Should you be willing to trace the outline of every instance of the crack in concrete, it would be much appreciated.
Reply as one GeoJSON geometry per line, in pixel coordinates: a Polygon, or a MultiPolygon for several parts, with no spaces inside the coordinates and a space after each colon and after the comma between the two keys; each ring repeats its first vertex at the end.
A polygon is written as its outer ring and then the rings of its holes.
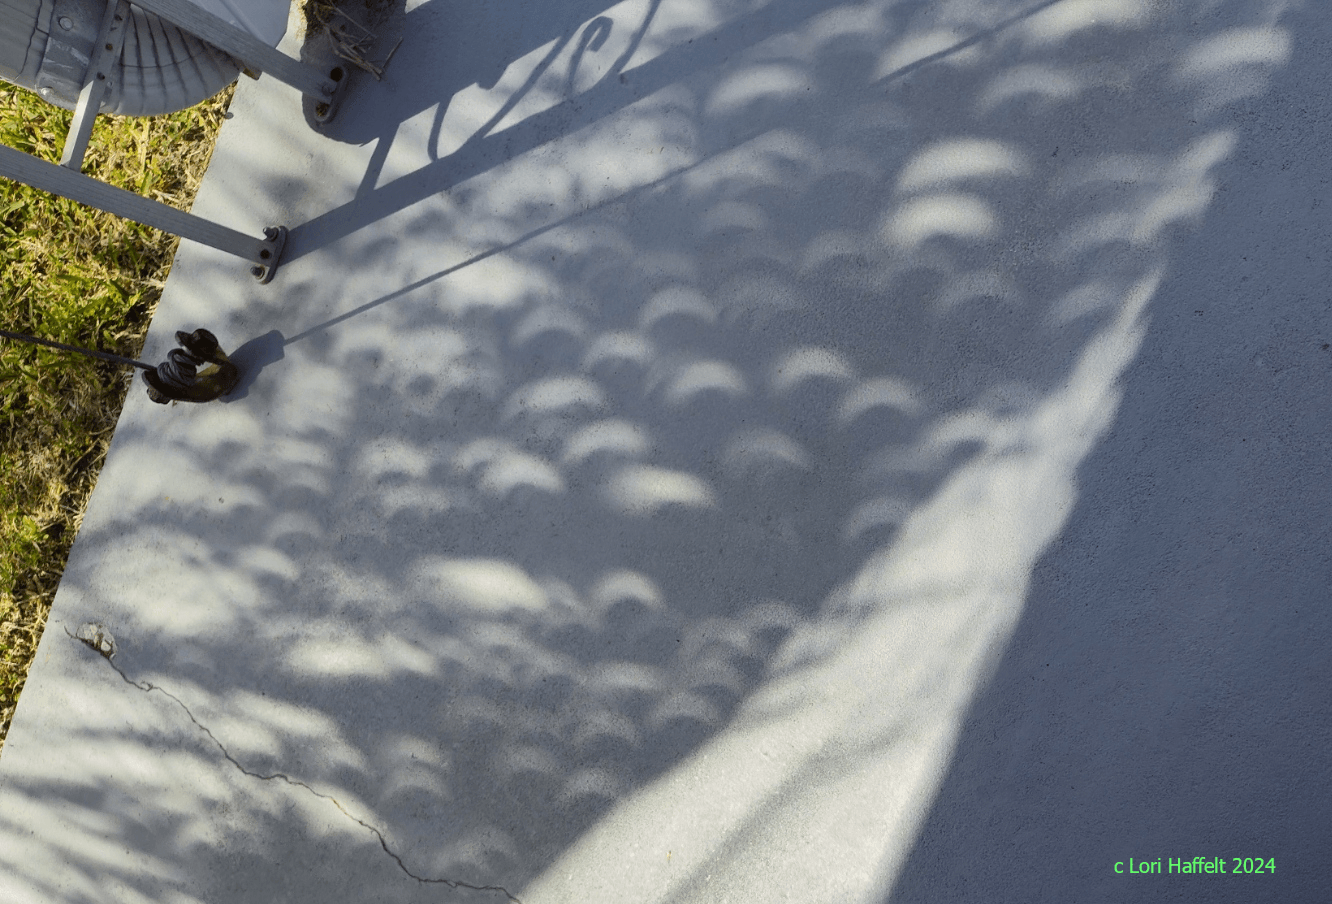
{"type": "Polygon", "coordinates": [[[223,757],[244,775],[263,781],[279,780],[289,785],[301,788],[313,795],[331,803],[348,818],[372,833],[377,839],[385,854],[393,860],[404,874],[421,884],[440,884],[450,888],[503,893],[514,904],[523,904],[520,900],[501,886],[479,886],[455,880],[419,876],[409,869],[401,857],[391,849],[384,834],[379,830],[348,811],[336,798],[318,791],[304,782],[290,777],[283,773],[264,774],[249,770],[233,756],[209,728],[197,720],[187,705],[172,693],[150,682],[133,681],[114,661],[116,651],[113,638],[100,628],[89,637],[80,636],[85,632],[74,634],[62,625],[67,635],[95,650],[126,683],[146,693],[157,692],[169,698],[183,710],[192,723],[206,735],[220,751],[223,757]]]}

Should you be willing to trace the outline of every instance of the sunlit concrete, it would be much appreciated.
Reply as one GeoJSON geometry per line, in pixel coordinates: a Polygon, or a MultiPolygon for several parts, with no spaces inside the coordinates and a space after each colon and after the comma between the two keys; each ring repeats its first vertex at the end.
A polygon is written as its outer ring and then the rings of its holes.
{"type": "MultiPolygon", "coordinates": [[[[358,76],[334,125],[311,130],[295,93],[268,79],[242,82],[194,211],[251,232],[282,222],[292,233],[276,281],[260,287],[234,258],[183,245],[141,358],[161,359],[176,328],[210,327],[246,372],[226,403],[163,407],[131,392],[0,762],[0,899],[8,903],[520,900],[525,904],[1320,901],[1332,782],[1328,681],[1332,346],[1326,291],[1330,27],[1317,4],[1300,0],[1087,0],[827,3],[792,0],[568,0],[557,3],[389,4],[380,51],[403,39],[382,82],[358,76]],[[115,636],[110,661],[75,637],[90,623],[115,636]],[[1226,875],[1169,872],[1196,857],[1222,858],[1226,875]]],[[[282,47],[299,52],[295,19],[282,47]]]]}

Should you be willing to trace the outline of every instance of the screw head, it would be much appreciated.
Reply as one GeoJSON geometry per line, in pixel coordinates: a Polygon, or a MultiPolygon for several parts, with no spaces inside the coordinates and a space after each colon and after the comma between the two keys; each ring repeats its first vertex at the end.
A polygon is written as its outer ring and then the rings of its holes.
{"type": "Polygon", "coordinates": [[[57,20],[62,29],[68,31],[73,29],[74,23],[70,17],[66,16],[62,16],[57,20]]]}

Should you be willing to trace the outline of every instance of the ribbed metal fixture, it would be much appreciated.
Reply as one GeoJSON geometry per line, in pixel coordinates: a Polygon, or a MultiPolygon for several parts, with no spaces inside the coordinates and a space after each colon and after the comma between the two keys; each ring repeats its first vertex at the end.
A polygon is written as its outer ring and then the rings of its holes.
{"type": "MultiPolygon", "coordinates": [[[[151,14],[132,6],[121,52],[100,112],[134,116],[156,115],[184,109],[212,96],[237,78],[241,67],[227,54],[151,14]]],[[[0,0],[0,78],[34,91],[53,104],[73,110],[107,0],[0,0]]]]}
{"type": "Polygon", "coordinates": [[[120,61],[118,108],[106,111],[126,115],[152,115],[184,109],[212,96],[238,78],[241,67],[222,51],[131,5],[132,25],[127,31],[120,61]]]}
{"type": "Polygon", "coordinates": [[[33,86],[47,40],[47,28],[51,18],[53,3],[49,0],[0,0],[0,79],[25,86],[33,86]]]}

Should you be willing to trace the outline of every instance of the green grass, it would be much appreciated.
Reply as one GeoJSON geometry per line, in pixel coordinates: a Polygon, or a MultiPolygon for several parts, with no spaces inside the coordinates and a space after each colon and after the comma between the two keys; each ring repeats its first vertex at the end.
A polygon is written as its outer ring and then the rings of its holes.
{"type": "MultiPolygon", "coordinates": [[[[0,339],[0,749],[2,745],[71,546],[134,373],[124,368],[76,355],[0,339]]],[[[176,249],[177,238],[0,178],[0,328],[137,358],[176,249]]],[[[233,90],[229,89],[210,101],[178,114],[149,118],[98,117],[83,171],[102,180],[186,210],[191,205],[233,90]]],[[[26,91],[0,82],[0,143],[57,163],[71,115],[26,91]]]]}

